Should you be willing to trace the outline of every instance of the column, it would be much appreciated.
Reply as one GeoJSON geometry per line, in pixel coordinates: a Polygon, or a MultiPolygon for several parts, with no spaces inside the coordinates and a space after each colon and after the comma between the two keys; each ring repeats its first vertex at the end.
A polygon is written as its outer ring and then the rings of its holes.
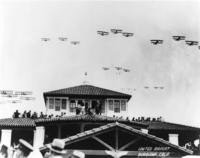
{"type": "Polygon", "coordinates": [[[34,130],[34,137],[33,146],[36,148],[42,147],[44,143],[45,135],[45,127],[43,126],[39,126],[35,128],[37,129],[34,130]]]}
{"type": "Polygon", "coordinates": [[[177,134],[169,134],[169,142],[175,145],[179,145],[179,140],[178,139],[179,135],[177,134]]]}
{"type": "Polygon", "coordinates": [[[49,104],[49,97],[47,97],[46,104],[46,114],[48,114],[49,104]]]}
{"type": "Polygon", "coordinates": [[[8,147],[12,146],[11,145],[11,144],[12,130],[10,129],[2,129],[1,132],[1,143],[0,144],[3,145],[3,144],[7,146],[8,147]]]}
{"type": "Polygon", "coordinates": [[[68,116],[70,113],[70,102],[69,98],[67,98],[66,103],[66,115],[68,116]]]}
{"type": "Polygon", "coordinates": [[[104,100],[105,108],[105,116],[108,116],[108,110],[109,106],[108,108],[109,104],[108,106],[108,100],[106,99],[104,100]]]}
{"type": "Polygon", "coordinates": [[[198,148],[200,151],[200,134],[199,137],[199,141],[198,148]]]}
{"type": "Polygon", "coordinates": [[[76,108],[78,105],[78,100],[75,100],[76,108]]]}

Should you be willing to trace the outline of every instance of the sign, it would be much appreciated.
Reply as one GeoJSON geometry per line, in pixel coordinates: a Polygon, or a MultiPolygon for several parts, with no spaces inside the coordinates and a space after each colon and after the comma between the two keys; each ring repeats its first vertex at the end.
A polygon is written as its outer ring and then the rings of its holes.
{"type": "Polygon", "coordinates": [[[170,152],[169,151],[170,147],[140,147],[138,150],[138,156],[149,156],[158,157],[156,156],[161,157],[165,157],[170,156],[170,152]]]}

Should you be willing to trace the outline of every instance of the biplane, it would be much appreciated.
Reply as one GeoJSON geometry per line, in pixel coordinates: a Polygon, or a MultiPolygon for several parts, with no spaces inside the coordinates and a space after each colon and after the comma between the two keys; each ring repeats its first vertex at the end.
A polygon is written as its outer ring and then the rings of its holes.
{"type": "Polygon", "coordinates": [[[133,35],[133,33],[123,32],[122,31],[122,35],[126,37],[134,36],[133,35]]]}
{"type": "Polygon", "coordinates": [[[41,40],[46,42],[51,40],[49,39],[51,38],[41,38],[41,40]]]}
{"type": "Polygon", "coordinates": [[[71,44],[76,45],[81,43],[78,41],[71,41],[71,44]]]}
{"type": "Polygon", "coordinates": [[[163,42],[163,40],[153,39],[154,40],[150,40],[152,44],[157,45],[158,44],[162,44],[163,42]]]}
{"type": "Polygon", "coordinates": [[[97,31],[98,34],[102,36],[108,35],[109,33],[110,32],[102,31],[97,31]]]}
{"type": "Polygon", "coordinates": [[[196,41],[187,41],[189,40],[185,41],[187,45],[191,46],[194,45],[198,45],[198,42],[196,41]]]}
{"type": "Polygon", "coordinates": [[[61,41],[66,41],[68,39],[65,37],[59,37],[58,39],[61,41]]]}
{"type": "Polygon", "coordinates": [[[122,30],[120,29],[111,29],[111,32],[115,34],[122,33],[122,30]]]}
{"type": "Polygon", "coordinates": [[[185,40],[186,37],[184,36],[172,36],[172,38],[176,41],[185,40]]]}

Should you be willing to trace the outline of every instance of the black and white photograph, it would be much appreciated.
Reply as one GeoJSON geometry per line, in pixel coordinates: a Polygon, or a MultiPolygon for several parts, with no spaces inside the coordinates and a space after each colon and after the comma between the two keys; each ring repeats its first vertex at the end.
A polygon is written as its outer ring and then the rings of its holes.
{"type": "Polygon", "coordinates": [[[200,158],[200,0],[194,0],[0,0],[0,158],[145,158],[200,158]]]}

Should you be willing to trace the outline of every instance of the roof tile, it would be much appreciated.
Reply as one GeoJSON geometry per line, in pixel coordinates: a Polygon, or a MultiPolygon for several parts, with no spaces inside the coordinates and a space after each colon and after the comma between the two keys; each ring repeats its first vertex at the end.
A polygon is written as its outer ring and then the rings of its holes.
{"type": "Polygon", "coordinates": [[[147,127],[147,124],[146,123],[131,121],[123,119],[119,119],[117,118],[111,117],[100,115],[73,115],[75,116],[70,116],[54,118],[40,118],[35,120],[35,123],[38,124],[49,122],[66,121],[84,121],[99,122],[97,121],[102,122],[108,123],[112,122],[116,122],[117,121],[123,123],[128,123],[136,126],[140,126],[147,127]]]}
{"type": "Polygon", "coordinates": [[[150,122],[145,122],[143,123],[148,123],[149,125],[148,129],[151,130],[184,130],[184,131],[188,130],[195,131],[193,130],[200,131],[200,128],[198,128],[190,126],[179,124],[172,123],[168,122],[160,121],[152,121],[150,122]]]}
{"type": "Polygon", "coordinates": [[[35,123],[33,119],[27,118],[13,118],[15,119],[11,118],[8,118],[4,119],[0,119],[0,127],[35,127],[35,123]]]}
{"type": "Polygon", "coordinates": [[[90,85],[78,85],[80,86],[71,87],[63,89],[56,90],[47,92],[44,93],[44,96],[53,95],[63,95],[68,96],[72,95],[81,96],[79,95],[86,96],[93,96],[112,97],[120,97],[130,99],[131,97],[131,95],[115,91],[107,89],[94,86],[90,85]]]}

